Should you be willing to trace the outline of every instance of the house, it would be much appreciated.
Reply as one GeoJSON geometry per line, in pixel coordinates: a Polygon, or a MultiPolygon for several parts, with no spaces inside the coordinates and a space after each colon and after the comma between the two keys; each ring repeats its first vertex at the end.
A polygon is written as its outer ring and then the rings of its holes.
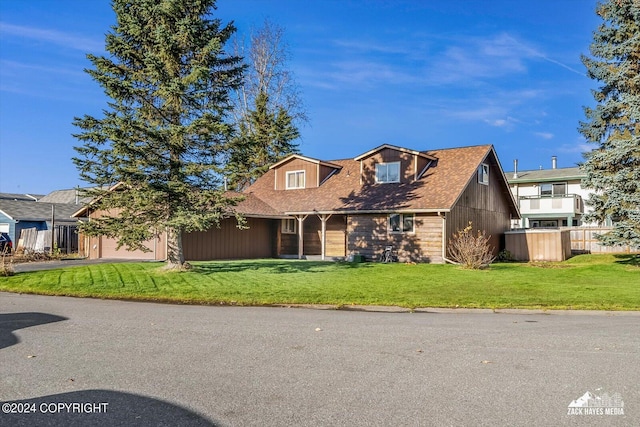
{"type": "Polygon", "coordinates": [[[49,203],[37,201],[20,200],[0,198],[0,232],[8,233],[14,248],[18,248],[18,243],[22,230],[33,228],[37,230],[50,230],[54,227],[58,229],[57,243],[59,248],[64,248],[70,251],[77,248],[77,235],[74,230],[78,220],[70,216],[79,209],[76,204],[56,203],[49,203]]]}
{"type": "MultiPolygon", "coordinates": [[[[267,172],[242,193],[246,199],[236,207],[247,218],[248,230],[238,230],[233,219],[224,220],[220,227],[202,232],[186,233],[181,237],[186,260],[280,257],[330,259],[359,256],[369,259],[378,258],[386,246],[393,246],[400,261],[441,263],[446,261],[448,244],[454,234],[472,222],[475,229],[484,231],[491,236],[491,243],[496,253],[502,246],[501,239],[513,220],[520,218],[518,208],[493,147],[488,145],[425,151],[417,151],[386,144],[351,159],[325,161],[299,155],[292,155],[271,166],[267,172]]],[[[104,237],[90,239],[87,243],[92,258],[127,257],[123,249],[115,251],[115,240],[104,237]]],[[[140,257],[162,260],[166,255],[164,236],[160,234],[156,240],[146,243],[151,252],[134,254],[140,257]]],[[[89,212],[89,218],[100,216],[103,212],[89,212]]]]}
{"type": "Polygon", "coordinates": [[[48,203],[68,204],[72,204],[76,205],[89,203],[92,198],[82,195],[81,191],[86,189],[75,188],[73,189],[56,190],[46,195],[41,197],[38,201],[48,203]]]}
{"type": "Polygon", "coordinates": [[[37,201],[41,198],[45,196],[43,195],[22,194],[16,193],[0,193],[0,200],[4,200],[29,201],[33,202],[37,201]]]}
{"type": "Polygon", "coordinates": [[[590,191],[582,188],[581,181],[586,175],[579,167],[557,168],[557,158],[553,155],[551,169],[545,169],[522,171],[517,171],[517,159],[514,163],[514,172],[507,173],[507,177],[512,193],[518,202],[522,219],[512,221],[512,228],[530,228],[593,225],[584,222],[583,217],[590,209],[584,202],[589,198],[590,191]]]}

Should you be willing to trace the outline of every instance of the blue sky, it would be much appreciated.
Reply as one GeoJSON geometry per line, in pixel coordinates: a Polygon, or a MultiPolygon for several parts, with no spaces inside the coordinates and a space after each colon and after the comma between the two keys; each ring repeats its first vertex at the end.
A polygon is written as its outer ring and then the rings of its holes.
{"type": "MultiPolygon", "coordinates": [[[[600,21],[594,12],[596,0],[406,0],[369,1],[219,0],[215,16],[226,22],[233,20],[241,36],[268,19],[284,28],[291,55],[289,66],[297,80],[310,122],[301,128],[301,152],[307,156],[328,160],[354,157],[384,143],[422,150],[493,143],[505,171],[513,169],[513,159],[519,159],[519,169],[551,168],[551,156],[558,155],[558,167],[574,166],[589,147],[577,130],[585,105],[595,105],[590,92],[598,83],[587,78],[579,55],[587,54],[593,33],[600,21]]],[[[79,143],[70,135],[78,130],[71,125],[74,116],[99,115],[108,102],[100,87],[82,70],[90,66],[85,53],[103,54],[104,35],[116,21],[108,0],[0,0],[0,192],[41,193],[83,185],[71,160],[79,143]]]]}

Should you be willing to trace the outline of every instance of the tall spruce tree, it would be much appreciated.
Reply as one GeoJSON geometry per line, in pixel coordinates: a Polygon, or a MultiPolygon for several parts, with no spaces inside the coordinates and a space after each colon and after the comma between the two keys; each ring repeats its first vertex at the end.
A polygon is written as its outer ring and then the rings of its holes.
{"type": "Polygon", "coordinates": [[[110,56],[87,55],[95,68],[86,70],[102,87],[111,100],[100,119],[88,115],[73,120],[82,131],[74,136],[84,144],[76,149],[80,156],[73,159],[83,179],[97,187],[90,193],[94,198],[93,208],[108,211],[109,215],[94,219],[82,225],[82,230],[89,235],[104,235],[117,238],[120,246],[148,251],[143,242],[167,231],[167,268],[182,268],[185,264],[181,237],[183,232],[203,230],[219,224],[220,220],[232,215],[237,199],[224,196],[220,178],[233,128],[226,119],[230,108],[229,95],[241,82],[243,69],[241,59],[225,52],[225,44],[236,29],[231,23],[225,25],[212,17],[216,0],[112,0],[117,22],[106,36],[106,50],[110,56]]]}
{"type": "Polygon", "coordinates": [[[615,226],[611,232],[598,236],[605,245],[618,245],[627,244],[640,249],[640,0],[609,0],[598,5],[596,12],[604,21],[594,34],[590,49],[592,57],[583,56],[582,60],[587,69],[589,77],[603,83],[593,94],[598,106],[584,109],[587,121],[580,123],[580,131],[588,141],[598,146],[586,154],[582,168],[587,173],[582,185],[595,191],[588,201],[593,207],[593,211],[585,219],[602,223],[609,217],[615,226]]]}
{"type": "Polygon", "coordinates": [[[271,165],[291,154],[298,152],[298,144],[294,142],[299,136],[299,131],[293,123],[293,119],[283,107],[277,107],[275,111],[270,111],[269,104],[269,97],[265,92],[261,92],[255,99],[255,109],[249,111],[245,117],[238,122],[238,130],[230,145],[229,151],[230,155],[227,170],[230,182],[234,189],[242,189],[247,187],[256,179],[265,173],[271,165]]]}

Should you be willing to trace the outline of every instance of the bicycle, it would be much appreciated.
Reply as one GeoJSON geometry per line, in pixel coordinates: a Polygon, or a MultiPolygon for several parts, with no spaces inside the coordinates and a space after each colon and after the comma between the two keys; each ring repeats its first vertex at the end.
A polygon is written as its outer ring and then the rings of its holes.
{"type": "Polygon", "coordinates": [[[394,253],[393,250],[393,246],[386,246],[380,257],[380,262],[385,263],[395,262],[396,258],[394,253]]]}

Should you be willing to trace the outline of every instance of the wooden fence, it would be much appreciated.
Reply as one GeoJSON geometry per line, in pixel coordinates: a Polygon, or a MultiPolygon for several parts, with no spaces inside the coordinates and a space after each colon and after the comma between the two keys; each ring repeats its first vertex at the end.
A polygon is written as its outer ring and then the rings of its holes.
{"type": "Polygon", "coordinates": [[[570,231],[571,245],[571,249],[574,254],[587,253],[597,254],[606,253],[633,253],[638,251],[632,250],[630,246],[605,246],[600,244],[596,236],[599,234],[603,234],[611,230],[611,227],[567,227],[563,229],[570,231]]]}
{"type": "MultiPolygon", "coordinates": [[[[35,228],[30,228],[26,229],[22,229],[18,242],[17,251],[38,252],[50,252],[52,243],[52,230],[38,230],[35,228]]],[[[69,254],[78,252],[78,241],[77,226],[61,225],[55,226],[54,247],[62,253],[69,254]]]]}
{"type": "Polygon", "coordinates": [[[563,261],[569,258],[572,254],[569,231],[549,228],[538,228],[534,229],[528,229],[512,230],[505,233],[505,244],[506,250],[510,252],[513,260],[522,261],[563,261]]]}

